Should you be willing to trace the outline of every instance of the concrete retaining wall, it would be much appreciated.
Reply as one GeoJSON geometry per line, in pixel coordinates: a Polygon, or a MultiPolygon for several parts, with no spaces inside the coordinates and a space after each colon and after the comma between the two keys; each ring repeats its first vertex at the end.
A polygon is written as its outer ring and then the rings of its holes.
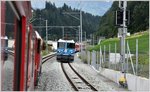
{"type": "MultiPolygon", "coordinates": [[[[142,77],[137,76],[130,74],[126,74],[127,81],[128,85],[128,89],[132,91],[149,91],[149,79],[142,77]]],[[[124,75],[119,71],[116,71],[108,69],[103,68],[103,69],[100,70],[100,73],[104,76],[112,80],[118,84],[119,86],[119,83],[118,82],[120,77],[124,75]]]]}

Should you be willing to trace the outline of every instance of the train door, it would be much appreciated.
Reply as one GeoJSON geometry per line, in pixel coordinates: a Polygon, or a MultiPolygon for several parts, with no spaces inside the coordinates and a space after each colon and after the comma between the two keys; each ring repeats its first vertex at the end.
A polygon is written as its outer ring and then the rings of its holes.
{"type": "Polygon", "coordinates": [[[15,80],[13,80],[15,76],[14,76],[15,56],[15,48],[14,44],[16,40],[16,35],[17,27],[15,26],[19,25],[16,23],[18,22],[16,17],[9,4],[7,3],[9,2],[5,2],[1,1],[2,6],[1,7],[2,11],[1,14],[2,12],[1,20],[2,18],[1,23],[1,49],[2,55],[1,62],[2,71],[1,75],[2,73],[1,83],[2,85],[1,90],[4,91],[12,91],[13,89],[13,81],[15,80]],[[6,38],[5,37],[7,36],[8,40],[8,43],[5,41],[7,40],[2,38],[6,38]],[[8,46],[6,46],[6,42],[8,44],[8,46]]]}
{"type": "Polygon", "coordinates": [[[1,36],[7,36],[8,38],[8,51],[5,50],[5,41],[2,41],[1,50],[2,54],[3,53],[1,61],[2,61],[2,79],[1,84],[3,84],[1,88],[2,88],[2,91],[13,91],[26,90],[27,76],[26,78],[27,72],[27,60],[28,46],[27,41],[28,35],[26,32],[27,27],[29,19],[28,16],[30,15],[30,11],[29,6],[30,8],[30,2],[24,1],[16,2],[18,1],[1,1],[2,5],[1,8],[2,11],[1,18],[5,18],[1,20],[1,25],[3,26],[1,30],[2,34],[1,36]],[[4,53],[8,53],[8,59],[6,60],[2,59],[4,58],[4,53]],[[24,10],[25,9],[27,10],[24,10]]]}

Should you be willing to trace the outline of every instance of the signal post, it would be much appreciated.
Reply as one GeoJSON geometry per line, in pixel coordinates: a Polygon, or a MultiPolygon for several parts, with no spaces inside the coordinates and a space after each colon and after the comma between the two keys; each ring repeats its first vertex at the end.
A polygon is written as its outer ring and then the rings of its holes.
{"type": "Polygon", "coordinates": [[[127,3],[127,1],[126,0],[124,1],[119,1],[119,6],[120,10],[118,11],[116,11],[116,25],[120,26],[118,28],[118,32],[120,40],[120,47],[121,45],[120,54],[120,61],[122,64],[122,70],[121,70],[123,74],[124,72],[124,76],[122,76],[119,80],[120,85],[124,86],[122,87],[127,87],[126,74],[126,70],[125,55],[125,48],[126,44],[125,46],[125,40],[127,32],[127,22],[129,25],[129,14],[128,16],[129,12],[126,11],[127,3]]]}

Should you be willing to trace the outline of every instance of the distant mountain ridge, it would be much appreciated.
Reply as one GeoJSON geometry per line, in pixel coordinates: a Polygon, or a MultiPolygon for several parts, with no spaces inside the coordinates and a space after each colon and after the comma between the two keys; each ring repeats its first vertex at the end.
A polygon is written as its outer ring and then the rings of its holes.
{"type": "MultiPolygon", "coordinates": [[[[51,2],[47,1],[46,1],[45,5],[45,9],[40,10],[38,9],[35,10],[34,15],[35,16],[37,17],[35,18],[40,18],[40,17],[44,19],[47,19],[48,21],[48,25],[53,26],[78,26],[80,25],[80,21],[67,15],[68,14],[62,14],[65,12],[75,12],[79,13],[80,11],[76,9],[73,9],[69,6],[65,4],[61,7],[57,8],[54,3],[52,4],[51,2]]],[[[98,30],[99,20],[100,22],[100,16],[95,16],[91,14],[83,12],[82,11],[83,24],[82,22],[83,26],[83,39],[86,31],[87,36],[85,37],[89,38],[90,36],[90,34],[92,34],[98,30]]],[[[62,37],[62,28],[48,28],[49,32],[48,30],[49,38],[47,39],[55,40],[53,39],[58,39],[62,37]]],[[[69,37],[67,38],[78,40],[77,38],[78,36],[78,28],[74,29],[69,28],[65,28],[65,36],[69,37]]],[[[42,37],[45,38],[45,30],[43,27],[43,29],[35,29],[40,31],[41,33],[42,37]],[[42,30],[41,32],[40,30],[42,30]]],[[[33,24],[35,26],[40,26],[40,20],[36,20],[33,24]]],[[[41,21],[41,25],[45,26],[45,22],[41,21]]],[[[75,14],[76,17],[80,18],[79,14],[75,14]]]]}

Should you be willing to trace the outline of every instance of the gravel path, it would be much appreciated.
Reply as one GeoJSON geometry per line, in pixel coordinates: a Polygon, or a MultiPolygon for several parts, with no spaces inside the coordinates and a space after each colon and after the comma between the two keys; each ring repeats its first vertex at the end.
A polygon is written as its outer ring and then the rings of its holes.
{"type": "Polygon", "coordinates": [[[38,91],[71,91],[72,89],[66,78],[63,73],[62,69],[61,68],[60,62],[58,62],[56,61],[56,57],[55,57],[50,60],[46,62],[42,65],[42,70],[41,79],[40,79],[38,87],[34,90],[38,91]]]}
{"type": "MultiPolygon", "coordinates": [[[[68,81],[65,76],[61,68],[61,63],[56,61],[56,57],[53,57],[53,58],[46,62],[42,65],[42,71],[41,78],[38,85],[35,90],[36,91],[73,91],[73,89],[68,81]]],[[[118,85],[110,80],[109,80],[106,78],[105,78],[95,71],[88,65],[81,62],[79,58],[78,59],[76,55],[75,58],[75,62],[71,63],[74,68],[78,72],[89,82],[93,85],[96,86],[94,87],[100,91],[128,91],[124,89],[119,87],[118,85]]],[[[70,73],[71,75],[71,72],[70,73]]]]}
{"type": "Polygon", "coordinates": [[[92,67],[86,64],[82,63],[80,59],[76,56],[75,60],[76,61],[72,63],[72,65],[75,69],[76,71],[77,69],[77,73],[78,72],[86,79],[100,91],[127,91],[126,89],[120,88],[117,84],[106,78],[105,78],[101,75],[92,69],[92,67]]]}
{"type": "MultiPolygon", "coordinates": [[[[53,58],[46,62],[42,65],[42,71],[41,78],[39,82],[37,88],[36,86],[35,91],[73,91],[73,89],[68,81],[65,76],[61,68],[61,63],[56,61],[56,57],[53,57],[53,58]]],[[[75,61],[72,63],[71,63],[74,68],[78,72],[86,79],[100,91],[128,91],[124,89],[119,87],[117,84],[105,78],[95,71],[88,65],[81,62],[80,59],[75,56],[75,61]]],[[[4,73],[4,77],[2,90],[12,90],[12,80],[9,79],[13,79],[13,62],[11,62],[12,57],[10,56],[9,56],[7,61],[5,61],[4,68],[5,72],[4,73]]],[[[70,73],[71,75],[71,72],[70,73]]]]}
{"type": "Polygon", "coordinates": [[[4,68],[3,74],[5,75],[2,75],[3,77],[2,83],[3,81],[2,86],[2,90],[5,91],[12,91],[13,89],[13,78],[14,66],[13,68],[14,64],[14,59],[13,61],[14,57],[10,55],[8,55],[8,58],[4,63],[3,69],[4,68]]]}

